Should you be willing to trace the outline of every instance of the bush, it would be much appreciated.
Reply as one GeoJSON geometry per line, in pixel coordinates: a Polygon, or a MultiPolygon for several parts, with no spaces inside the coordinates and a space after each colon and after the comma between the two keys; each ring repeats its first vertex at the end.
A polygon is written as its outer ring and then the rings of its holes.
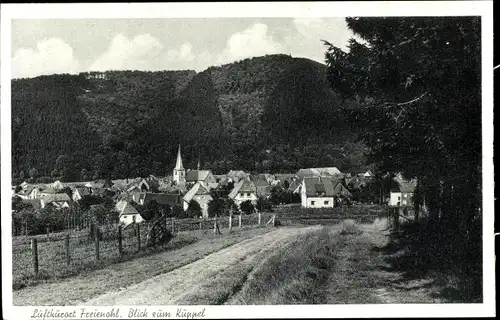
{"type": "Polygon", "coordinates": [[[240,208],[243,213],[247,214],[251,214],[255,212],[255,210],[254,206],[250,200],[246,200],[240,204],[240,208]]]}

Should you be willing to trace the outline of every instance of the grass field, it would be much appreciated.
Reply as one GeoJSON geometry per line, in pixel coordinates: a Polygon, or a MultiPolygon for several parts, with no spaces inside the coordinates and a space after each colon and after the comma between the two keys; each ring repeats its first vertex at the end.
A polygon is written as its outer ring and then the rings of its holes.
{"type": "MultiPolygon", "coordinates": [[[[64,239],[66,233],[51,234],[49,241],[46,235],[40,235],[33,237],[14,237],[13,242],[13,289],[16,290],[50,280],[62,279],[117,263],[167,250],[173,250],[213,236],[213,222],[208,220],[190,220],[179,220],[175,222],[176,237],[166,245],[155,248],[145,248],[147,226],[141,224],[141,250],[138,249],[138,240],[132,227],[123,230],[122,238],[123,254],[120,255],[118,247],[117,228],[112,228],[103,234],[103,239],[99,243],[99,253],[100,259],[96,261],[95,250],[95,242],[88,238],[89,229],[71,233],[69,245],[70,249],[70,265],[67,264],[66,251],[64,239]],[[38,256],[39,270],[38,274],[34,275],[30,242],[31,238],[38,238],[38,256]]],[[[257,226],[258,219],[256,215],[242,216],[242,226],[246,228],[257,226]]],[[[223,233],[228,233],[228,217],[219,217],[218,222],[223,233]]],[[[238,219],[233,219],[233,230],[238,231],[238,219]]],[[[270,214],[262,214],[262,225],[266,224],[264,220],[269,218],[270,214]]]]}

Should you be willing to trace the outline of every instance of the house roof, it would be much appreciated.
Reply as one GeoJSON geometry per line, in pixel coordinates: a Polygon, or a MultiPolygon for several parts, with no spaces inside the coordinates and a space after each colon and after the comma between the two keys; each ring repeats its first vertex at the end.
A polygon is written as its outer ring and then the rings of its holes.
{"type": "Polygon", "coordinates": [[[139,213],[129,202],[125,200],[122,200],[115,204],[116,211],[117,210],[119,213],[119,215],[130,215],[139,214],[139,213]]]}
{"type": "Polygon", "coordinates": [[[79,191],[78,192],[82,197],[86,195],[89,195],[90,193],[87,187],[75,187],[75,191],[79,191]]]}
{"type": "Polygon", "coordinates": [[[342,184],[340,179],[332,178],[306,177],[303,181],[306,192],[306,196],[311,197],[331,197],[341,195],[350,195],[350,193],[342,184]]]}
{"type": "Polygon", "coordinates": [[[203,181],[209,176],[210,172],[210,170],[191,170],[187,172],[186,177],[186,181],[191,182],[199,181],[203,181]]]}
{"type": "Polygon", "coordinates": [[[162,204],[163,205],[167,204],[172,207],[178,204],[180,204],[181,195],[177,194],[152,193],[144,193],[144,204],[151,200],[155,200],[158,204],[162,204]]]}
{"type": "Polygon", "coordinates": [[[55,194],[43,195],[41,199],[47,204],[53,202],[70,202],[71,200],[67,193],[59,193],[55,194]]]}
{"type": "Polygon", "coordinates": [[[238,178],[240,179],[248,177],[250,174],[240,170],[239,171],[233,170],[231,170],[225,175],[229,178],[233,178],[231,179],[238,178]]]}
{"type": "Polygon", "coordinates": [[[288,191],[292,192],[296,190],[301,184],[301,182],[297,180],[293,181],[292,181],[289,186],[288,191]]]}
{"type": "Polygon", "coordinates": [[[22,199],[21,201],[24,203],[28,204],[33,206],[34,209],[41,209],[41,200],[39,199],[22,199]]]}
{"type": "Polygon", "coordinates": [[[399,191],[405,193],[413,193],[417,185],[417,181],[416,179],[409,181],[406,180],[400,177],[395,177],[394,180],[397,184],[399,188],[399,191]]]}
{"type": "Polygon", "coordinates": [[[313,168],[301,169],[297,172],[297,176],[301,177],[301,178],[309,176],[331,176],[340,175],[342,174],[338,168],[336,167],[323,167],[321,168],[313,168]]]}
{"type": "Polygon", "coordinates": [[[271,195],[271,186],[267,185],[268,186],[256,186],[256,190],[257,196],[260,196],[265,197],[271,195]]]}
{"type": "Polygon", "coordinates": [[[196,195],[206,195],[210,196],[209,192],[205,187],[204,188],[200,182],[198,182],[193,185],[193,186],[185,195],[183,198],[184,201],[189,203],[194,197],[196,195]]]}
{"type": "Polygon", "coordinates": [[[234,185],[233,190],[229,193],[228,197],[232,199],[234,199],[239,192],[251,192],[256,193],[257,191],[255,186],[253,182],[249,180],[245,179],[243,179],[234,185]]]}
{"type": "Polygon", "coordinates": [[[284,173],[280,174],[276,174],[274,175],[276,180],[285,181],[285,180],[289,182],[293,180],[293,179],[297,179],[297,177],[296,173],[284,173]]]}

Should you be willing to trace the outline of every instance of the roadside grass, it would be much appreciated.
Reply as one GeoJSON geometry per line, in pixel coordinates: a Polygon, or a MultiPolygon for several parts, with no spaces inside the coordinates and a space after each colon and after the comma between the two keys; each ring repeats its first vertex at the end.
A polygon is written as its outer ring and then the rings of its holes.
{"type": "Polygon", "coordinates": [[[240,230],[218,235],[205,231],[180,233],[167,245],[138,252],[133,252],[111,259],[106,259],[73,266],[67,269],[50,270],[42,269],[37,277],[17,279],[19,288],[13,292],[15,305],[64,305],[73,304],[77,301],[85,301],[95,296],[109,291],[126,287],[145,280],[153,276],[168,272],[172,270],[200,259],[209,254],[251,237],[271,231],[271,228],[265,228],[244,227],[240,230]]]}
{"type": "Polygon", "coordinates": [[[293,242],[282,248],[255,267],[247,276],[242,278],[243,282],[233,292],[234,296],[229,299],[228,304],[317,304],[323,302],[323,297],[317,289],[328,277],[330,272],[335,264],[335,251],[338,245],[339,233],[330,227],[324,227],[318,230],[300,236],[293,242]]]}

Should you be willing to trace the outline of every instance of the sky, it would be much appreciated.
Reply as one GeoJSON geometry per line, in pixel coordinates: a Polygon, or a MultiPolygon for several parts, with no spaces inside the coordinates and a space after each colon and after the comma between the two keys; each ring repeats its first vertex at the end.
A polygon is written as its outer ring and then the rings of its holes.
{"type": "Polygon", "coordinates": [[[12,78],[23,78],[56,73],[76,73],[88,71],[123,70],[142,70],[146,71],[191,69],[200,72],[211,66],[224,64],[255,56],[278,53],[290,54],[294,57],[305,57],[320,62],[324,62],[325,47],[321,40],[327,40],[339,47],[345,48],[348,40],[352,35],[343,18],[174,18],[164,19],[104,19],[12,20],[12,78]]]}

